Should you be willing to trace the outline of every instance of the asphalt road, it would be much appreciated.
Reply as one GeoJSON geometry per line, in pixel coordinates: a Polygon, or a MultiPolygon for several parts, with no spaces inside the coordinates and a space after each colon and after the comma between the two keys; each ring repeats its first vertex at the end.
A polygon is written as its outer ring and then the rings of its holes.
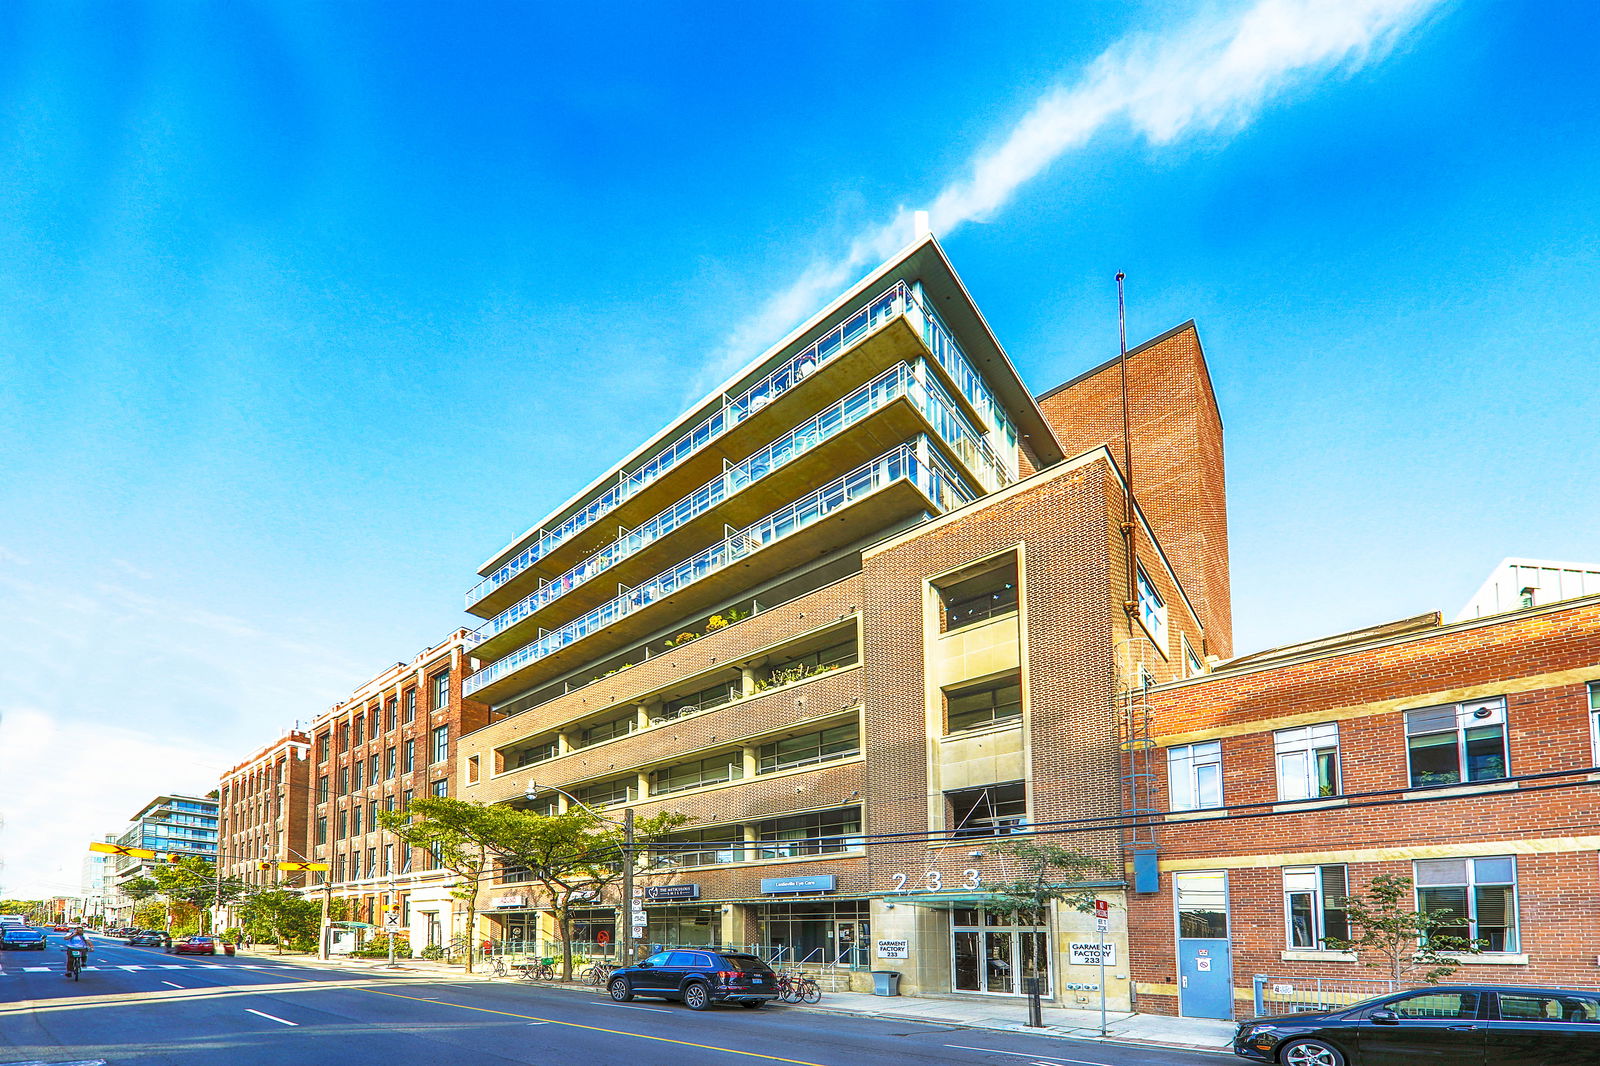
{"type": "Polygon", "coordinates": [[[489,1066],[562,1062],[588,1066],[757,1066],[775,1063],[803,1066],[948,1066],[953,1063],[992,1066],[1218,1066],[1227,1056],[817,1013],[804,1007],[721,1008],[697,1014],[673,1003],[641,999],[625,1006],[589,993],[517,983],[449,981],[411,975],[376,975],[279,961],[270,956],[178,957],[101,940],[80,982],[66,981],[57,936],[48,952],[0,952],[0,1064],[104,1061],[110,1066],[489,1066]]]}

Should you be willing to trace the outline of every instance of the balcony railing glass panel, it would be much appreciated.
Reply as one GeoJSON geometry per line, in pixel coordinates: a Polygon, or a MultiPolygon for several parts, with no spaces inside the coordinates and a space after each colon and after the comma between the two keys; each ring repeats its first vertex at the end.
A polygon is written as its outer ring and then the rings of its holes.
{"type": "Polygon", "coordinates": [[[939,456],[925,438],[920,437],[874,459],[799,500],[763,518],[593,610],[468,676],[463,683],[464,695],[472,693],[575,642],[606,628],[624,617],[736,563],[755,552],[819,522],[834,511],[903,480],[916,485],[941,512],[971,501],[976,496],[939,456]]]}

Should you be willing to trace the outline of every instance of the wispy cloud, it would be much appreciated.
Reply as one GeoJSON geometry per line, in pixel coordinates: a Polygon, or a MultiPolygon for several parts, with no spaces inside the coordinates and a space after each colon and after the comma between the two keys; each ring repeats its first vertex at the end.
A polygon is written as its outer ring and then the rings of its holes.
{"type": "MultiPolygon", "coordinates": [[[[927,203],[933,231],[946,236],[970,222],[984,220],[1005,208],[1024,185],[1102,131],[1123,126],[1153,145],[1169,144],[1183,137],[1246,125],[1274,95],[1313,76],[1358,70],[1386,52],[1444,0],[1258,0],[1195,19],[1170,33],[1132,35],[1117,42],[1069,80],[1044,94],[995,146],[979,155],[927,203]]],[[[815,263],[731,332],[705,374],[720,380],[842,288],[912,239],[912,208],[900,208],[888,221],[859,233],[842,257],[815,263]]]]}

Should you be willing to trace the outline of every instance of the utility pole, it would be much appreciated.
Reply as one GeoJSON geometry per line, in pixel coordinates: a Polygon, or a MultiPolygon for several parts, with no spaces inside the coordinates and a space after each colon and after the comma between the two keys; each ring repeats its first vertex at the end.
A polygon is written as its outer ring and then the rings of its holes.
{"type": "Polygon", "coordinates": [[[321,910],[321,934],[319,940],[319,959],[324,961],[328,960],[330,953],[330,947],[331,929],[329,924],[331,899],[331,870],[324,878],[324,891],[321,910]]]}
{"type": "Polygon", "coordinates": [[[630,807],[624,811],[622,852],[623,868],[623,905],[618,912],[627,918],[618,933],[625,933],[619,964],[623,966],[631,965],[633,958],[634,937],[633,932],[634,899],[633,895],[634,875],[633,845],[634,841],[634,810],[630,807]]]}

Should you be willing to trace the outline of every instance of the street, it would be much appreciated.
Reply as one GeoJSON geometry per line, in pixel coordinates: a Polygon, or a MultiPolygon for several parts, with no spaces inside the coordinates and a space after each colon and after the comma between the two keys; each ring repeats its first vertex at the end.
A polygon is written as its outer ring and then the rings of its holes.
{"type": "Polygon", "coordinates": [[[619,1005],[592,993],[520,983],[446,981],[415,976],[348,972],[261,956],[178,957],[101,940],[79,982],[66,981],[56,936],[49,952],[0,954],[0,1064],[104,1061],[112,1066],[246,1066],[289,1063],[330,1066],[572,1062],[590,1064],[789,1063],[801,1066],[846,1066],[875,1061],[904,1066],[989,1063],[1037,1063],[1043,1066],[1175,1066],[1222,1061],[1217,1055],[825,1014],[799,1006],[772,1006],[756,1012],[730,1006],[696,1014],[677,1004],[649,1000],[619,1005]]]}

